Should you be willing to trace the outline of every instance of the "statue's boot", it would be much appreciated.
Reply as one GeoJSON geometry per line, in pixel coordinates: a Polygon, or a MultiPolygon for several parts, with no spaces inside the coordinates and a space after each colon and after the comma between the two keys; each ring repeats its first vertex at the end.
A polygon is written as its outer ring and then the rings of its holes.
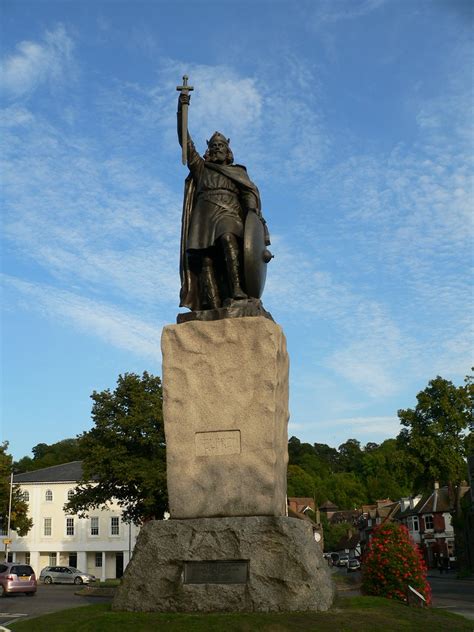
{"type": "Polygon", "coordinates": [[[239,251],[239,248],[236,236],[230,233],[226,233],[221,238],[223,246],[225,260],[230,287],[233,299],[240,300],[248,298],[247,294],[243,290],[241,286],[239,251]]]}
{"type": "Polygon", "coordinates": [[[213,309],[222,307],[217,283],[215,277],[212,259],[205,257],[203,261],[202,273],[201,271],[204,287],[204,291],[209,307],[213,309]]]}

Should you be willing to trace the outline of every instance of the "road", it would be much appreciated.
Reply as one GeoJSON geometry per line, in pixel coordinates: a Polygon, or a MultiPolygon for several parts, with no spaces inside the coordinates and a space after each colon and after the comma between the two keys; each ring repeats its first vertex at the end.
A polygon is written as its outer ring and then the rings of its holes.
{"type": "Polygon", "coordinates": [[[74,593],[78,590],[78,586],[66,585],[44,585],[40,584],[36,594],[33,598],[22,594],[12,595],[0,599],[0,625],[6,627],[15,620],[23,619],[29,616],[37,616],[62,610],[106,601],[110,601],[110,598],[79,596],[74,593]]]}
{"type": "Polygon", "coordinates": [[[433,606],[446,609],[450,611],[462,615],[471,620],[474,620],[474,580],[457,580],[453,575],[439,575],[431,574],[428,578],[432,589],[432,594],[433,606]]]}

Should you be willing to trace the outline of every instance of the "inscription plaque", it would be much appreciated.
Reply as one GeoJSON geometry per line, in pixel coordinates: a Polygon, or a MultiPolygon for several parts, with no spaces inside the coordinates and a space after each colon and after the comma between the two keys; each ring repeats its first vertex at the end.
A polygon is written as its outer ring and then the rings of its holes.
{"type": "Polygon", "coordinates": [[[240,430],[230,430],[228,431],[219,431],[201,432],[195,433],[195,442],[196,456],[215,456],[237,454],[241,454],[241,441],[240,430]]]}
{"type": "Polygon", "coordinates": [[[248,577],[249,560],[220,560],[214,561],[194,561],[184,562],[184,567],[183,584],[204,584],[208,583],[217,584],[246,584],[248,577]]]}

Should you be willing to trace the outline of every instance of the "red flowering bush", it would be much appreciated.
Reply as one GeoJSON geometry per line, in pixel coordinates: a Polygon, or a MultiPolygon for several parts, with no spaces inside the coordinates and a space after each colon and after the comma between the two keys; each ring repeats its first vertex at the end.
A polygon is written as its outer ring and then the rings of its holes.
{"type": "Polygon", "coordinates": [[[406,527],[395,523],[386,523],[376,528],[373,532],[371,540],[362,561],[362,590],[364,594],[379,596],[402,601],[407,601],[407,585],[411,586],[425,597],[427,604],[431,603],[431,590],[426,578],[426,566],[418,548],[411,538],[406,527]]]}

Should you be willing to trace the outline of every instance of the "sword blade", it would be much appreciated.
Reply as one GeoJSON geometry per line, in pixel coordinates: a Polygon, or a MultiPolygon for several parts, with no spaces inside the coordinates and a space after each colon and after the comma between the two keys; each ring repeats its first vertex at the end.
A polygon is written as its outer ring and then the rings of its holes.
{"type": "Polygon", "coordinates": [[[182,164],[185,165],[187,164],[187,154],[188,120],[188,105],[183,103],[182,108],[182,164]]]}

